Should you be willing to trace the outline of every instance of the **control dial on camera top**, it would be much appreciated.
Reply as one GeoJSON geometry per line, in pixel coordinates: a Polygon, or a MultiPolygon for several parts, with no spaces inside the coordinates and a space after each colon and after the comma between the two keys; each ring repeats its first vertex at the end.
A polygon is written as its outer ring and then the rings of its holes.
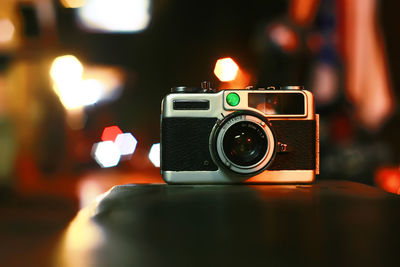
{"type": "Polygon", "coordinates": [[[172,87],[171,89],[171,93],[208,93],[215,92],[215,90],[210,87],[210,83],[208,81],[204,81],[201,83],[201,87],[184,87],[186,86],[172,87]]]}
{"type": "Polygon", "coordinates": [[[202,92],[202,89],[200,88],[194,87],[190,87],[181,86],[177,87],[172,87],[171,89],[171,93],[198,93],[202,92]]]}

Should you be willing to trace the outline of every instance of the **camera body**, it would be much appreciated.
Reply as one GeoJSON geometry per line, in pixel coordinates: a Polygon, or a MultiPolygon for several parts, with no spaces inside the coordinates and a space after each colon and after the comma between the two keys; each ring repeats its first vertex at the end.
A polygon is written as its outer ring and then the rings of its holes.
{"type": "Polygon", "coordinates": [[[172,87],[172,92],[162,100],[161,123],[161,171],[163,179],[168,183],[183,184],[270,183],[308,183],[313,181],[319,172],[319,118],[314,109],[314,99],[312,93],[298,86],[258,88],[234,89],[216,91],[209,88],[208,83],[203,83],[201,88],[181,87],[172,87]]]}

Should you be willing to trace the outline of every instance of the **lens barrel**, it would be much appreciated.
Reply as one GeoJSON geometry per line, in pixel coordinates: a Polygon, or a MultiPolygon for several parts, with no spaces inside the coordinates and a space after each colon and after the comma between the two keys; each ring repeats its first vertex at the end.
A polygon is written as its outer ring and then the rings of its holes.
{"type": "Polygon", "coordinates": [[[232,125],[226,132],[223,138],[223,150],[228,159],[237,165],[246,167],[255,165],[263,159],[268,149],[269,144],[267,136],[265,132],[261,126],[253,122],[249,121],[243,121],[232,125]]]}
{"type": "Polygon", "coordinates": [[[220,126],[217,131],[215,142],[216,152],[218,159],[222,162],[224,166],[233,171],[240,174],[254,174],[266,168],[274,155],[275,145],[274,135],[267,120],[254,115],[238,113],[227,117],[220,126]]]}

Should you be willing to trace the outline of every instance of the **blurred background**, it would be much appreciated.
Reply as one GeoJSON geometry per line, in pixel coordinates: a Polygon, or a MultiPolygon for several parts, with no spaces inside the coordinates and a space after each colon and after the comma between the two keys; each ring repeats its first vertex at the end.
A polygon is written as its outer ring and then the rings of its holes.
{"type": "Polygon", "coordinates": [[[5,219],[0,222],[1,232],[22,249],[49,235],[41,235],[40,229],[51,234],[62,228],[78,209],[87,205],[97,196],[116,184],[162,182],[159,171],[159,136],[160,102],[173,86],[198,86],[206,79],[215,89],[243,88],[249,85],[264,87],[272,85],[303,85],[314,93],[321,121],[320,130],[321,173],[317,179],[345,179],[376,186],[393,193],[400,193],[400,149],[399,106],[400,75],[400,38],[397,15],[400,5],[397,1],[357,0],[338,0],[223,1],[209,0],[196,1],[172,0],[2,0],[0,4],[0,207],[5,219]],[[16,222],[29,216],[31,230],[22,234],[16,222]],[[31,236],[32,243],[20,244],[19,240],[27,240],[31,236]]]}

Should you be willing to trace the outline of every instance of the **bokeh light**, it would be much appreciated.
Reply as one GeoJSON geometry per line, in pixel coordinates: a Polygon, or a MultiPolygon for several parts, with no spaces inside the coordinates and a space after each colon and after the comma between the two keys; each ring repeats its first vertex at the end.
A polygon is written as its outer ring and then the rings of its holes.
{"type": "Polygon", "coordinates": [[[101,138],[102,141],[110,141],[114,142],[116,140],[117,136],[123,133],[123,132],[118,126],[114,125],[115,126],[111,126],[105,127],[102,133],[101,138]]]}
{"type": "Polygon", "coordinates": [[[78,16],[82,25],[89,30],[108,32],[137,32],[146,29],[150,21],[151,16],[150,13],[150,0],[115,0],[111,1],[107,0],[87,0],[85,4],[78,10],[78,16]]]}
{"type": "Polygon", "coordinates": [[[115,98],[122,87],[124,77],[123,73],[119,68],[99,66],[93,67],[84,67],[77,57],[71,55],[64,55],[54,59],[50,69],[50,75],[53,81],[53,88],[65,108],[69,110],[81,109],[86,106],[92,105],[101,100],[111,100],[115,98]]]}
{"type": "Polygon", "coordinates": [[[223,82],[226,82],[231,81],[235,79],[239,69],[239,67],[236,63],[232,58],[228,57],[229,58],[224,58],[217,60],[214,70],[214,73],[219,80],[223,82]]]}
{"type": "Polygon", "coordinates": [[[67,8],[78,8],[83,6],[86,2],[86,0],[60,0],[62,5],[67,8]]]}
{"type": "Polygon", "coordinates": [[[274,43],[284,51],[287,52],[291,52],[295,51],[298,46],[298,41],[299,43],[298,37],[295,31],[287,26],[283,24],[278,24],[271,26],[269,30],[269,36],[274,43]]]}
{"type": "Polygon", "coordinates": [[[400,168],[398,167],[380,167],[375,173],[374,180],[375,184],[379,187],[388,192],[394,193],[396,194],[400,194],[400,168]]]}
{"type": "Polygon", "coordinates": [[[0,19],[0,43],[5,43],[11,41],[13,37],[15,30],[15,28],[12,22],[8,19],[0,19]]]}
{"type": "Polygon", "coordinates": [[[117,138],[116,136],[115,142],[116,146],[119,148],[121,156],[126,156],[133,155],[135,151],[137,144],[138,143],[135,137],[130,133],[121,133],[123,134],[118,134],[117,138]]]}
{"type": "Polygon", "coordinates": [[[160,143],[155,143],[157,144],[153,144],[151,148],[148,156],[150,160],[153,164],[156,167],[160,167],[160,143]]]}
{"type": "Polygon", "coordinates": [[[100,82],[96,80],[91,79],[89,80],[71,80],[59,83],[54,84],[53,88],[59,97],[61,101],[65,108],[70,109],[76,109],[80,108],[84,106],[92,105],[96,103],[102,98],[103,93],[105,90],[104,86],[100,82]]]}
{"type": "Polygon", "coordinates": [[[103,141],[93,145],[92,152],[93,155],[96,162],[103,168],[107,168],[117,166],[120,160],[121,155],[118,147],[114,142],[110,141],[103,141]]]}
{"type": "Polygon", "coordinates": [[[53,80],[58,84],[66,84],[73,83],[82,79],[83,70],[83,66],[81,62],[75,56],[71,55],[66,55],[55,58],[53,62],[50,70],[50,74],[53,80]]]}
{"type": "Polygon", "coordinates": [[[82,103],[82,105],[91,105],[97,103],[102,97],[105,90],[106,90],[104,86],[100,81],[93,79],[88,79],[82,81],[83,90],[81,90],[82,96],[81,98],[85,100],[82,103]]]}
{"type": "Polygon", "coordinates": [[[114,100],[119,96],[122,89],[123,89],[123,85],[125,78],[125,71],[119,67],[106,65],[92,65],[86,66],[85,64],[84,70],[83,77],[82,77],[84,81],[91,80],[94,86],[93,82],[97,83],[97,87],[101,86],[101,101],[110,101],[114,100]]]}

